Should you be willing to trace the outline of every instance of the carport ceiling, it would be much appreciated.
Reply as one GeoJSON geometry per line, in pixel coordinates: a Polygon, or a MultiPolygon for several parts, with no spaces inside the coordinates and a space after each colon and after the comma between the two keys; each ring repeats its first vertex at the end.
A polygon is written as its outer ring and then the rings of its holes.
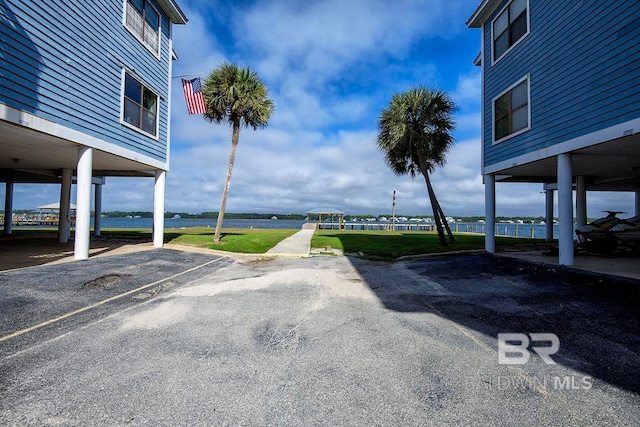
{"type": "MultiPolygon", "coordinates": [[[[0,120],[0,170],[4,170],[0,175],[0,179],[8,174],[9,170],[17,170],[29,173],[50,175],[52,171],[58,171],[64,168],[76,169],[78,157],[78,145],[70,141],[59,138],[6,122],[0,120]]],[[[94,176],[154,176],[153,167],[98,150],[93,151],[93,162],[94,176]]]]}
{"type": "MultiPolygon", "coordinates": [[[[591,190],[610,190],[633,191],[640,190],[640,133],[630,136],[585,148],[572,152],[572,167],[574,176],[582,175],[586,177],[591,190]]],[[[530,182],[553,183],[557,182],[557,158],[553,156],[536,162],[520,165],[501,171],[499,175],[508,175],[500,182],[530,182]]]]}

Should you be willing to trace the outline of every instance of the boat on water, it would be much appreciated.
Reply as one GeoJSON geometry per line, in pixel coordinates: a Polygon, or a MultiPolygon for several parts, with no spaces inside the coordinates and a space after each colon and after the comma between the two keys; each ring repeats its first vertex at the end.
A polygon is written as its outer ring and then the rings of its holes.
{"type": "Polygon", "coordinates": [[[277,220],[278,219],[277,216],[273,216],[272,215],[271,220],[277,220]]]}

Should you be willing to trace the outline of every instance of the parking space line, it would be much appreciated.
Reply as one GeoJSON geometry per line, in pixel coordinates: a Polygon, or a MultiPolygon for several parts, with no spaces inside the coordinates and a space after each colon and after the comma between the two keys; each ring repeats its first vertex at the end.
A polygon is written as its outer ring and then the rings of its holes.
{"type": "Polygon", "coordinates": [[[135,289],[114,296],[90,305],[34,325],[24,329],[19,330],[8,335],[0,337],[0,342],[8,340],[30,332],[43,327],[60,321],[100,306],[112,301],[116,300],[172,279],[201,268],[218,262],[224,259],[224,257],[219,258],[191,268],[187,270],[159,280],[149,284],[144,285],[135,289]]]}

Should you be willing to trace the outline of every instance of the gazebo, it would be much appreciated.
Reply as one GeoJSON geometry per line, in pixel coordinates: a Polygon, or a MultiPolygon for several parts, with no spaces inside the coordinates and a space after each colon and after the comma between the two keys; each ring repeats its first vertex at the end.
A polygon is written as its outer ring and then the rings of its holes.
{"type": "Polygon", "coordinates": [[[338,217],[339,229],[341,226],[345,213],[336,209],[332,208],[317,208],[306,212],[307,216],[307,222],[313,222],[317,216],[317,222],[321,224],[324,215],[326,219],[330,219],[331,225],[331,229],[334,229],[334,218],[338,217]]]}
{"type": "MultiPolygon", "coordinates": [[[[36,207],[40,211],[59,212],[60,208],[60,203],[58,202],[57,202],[49,204],[36,207]]],[[[72,203],[70,203],[70,210],[74,210],[76,209],[76,205],[72,203]]]]}
{"type": "MultiPolygon", "coordinates": [[[[38,223],[43,224],[59,224],[60,218],[60,202],[56,202],[36,207],[38,210],[38,215],[37,219],[38,223]]],[[[69,218],[72,223],[75,223],[75,217],[76,205],[70,202],[69,210],[70,218],[69,218]]]]}

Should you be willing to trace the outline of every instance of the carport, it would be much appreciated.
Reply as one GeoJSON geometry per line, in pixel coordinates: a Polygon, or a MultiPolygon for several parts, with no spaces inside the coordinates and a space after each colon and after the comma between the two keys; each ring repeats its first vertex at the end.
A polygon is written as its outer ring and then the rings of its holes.
{"type": "MultiPolygon", "coordinates": [[[[164,181],[165,173],[160,163],[151,164],[129,159],[124,156],[133,157],[130,152],[114,145],[65,128],[25,112],[21,112],[0,104],[0,118],[6,118],[0,121],[0,180],[5,186],[4,212],[7,219],[12,217],[14,198],[14,185],[19,184],[60,184],[60,220],[58,228],[58,242],[67,243],[70,238],[69,210],[71,203],[71,188],[75,183],[77,190],[74,256],[78,259],[87,259],[89,254],[91,210],[95,211],[94,234],[99,236],[103,187],[106,183],[106,178],[112,176],[143,177],[155,179],[154,200],[154,214],[160,218],[154,218],[154,245],[162,247],[164,200],[164,181]],[[94,203],[91,207],[91,192],[93,186],[94,203]]],[[[12,221],[5,220],[3,228],[4,235],[12,235],[12,221]]]]}
{"type": "MultiPolygon", "coordinates": [[[[546,194],[545,205],[545,217],[547,241],[551,241],[553,237],[554,197],[558,193],[557,199],[559,223],[560,264],[574,265],[573,247],[575,235],[573,229],[573,217],[578,227],[587,224],[588,191],[601,191],[626,192],[635,194],[635,212],[627,212],[627,217],[640,215],[640,154],[638,150],[640,143],[640,133],[635,133],[591,146],[589,138],[567,143],[573,148],[566,152],[567,146],[548,148],[545,153],[534,153],[542,158],[532,161],[510,161],[492,167],[500,173],[494,174],[485,174],[487,230],[495,227],[496,183],[543,183],[543,190],[546,194]]],[[[494,240],[488,235],[488,251],[496,250],[494,240]]],[[[617,210],[617,206],[612,206],[610,210],[617,210]]]]}

